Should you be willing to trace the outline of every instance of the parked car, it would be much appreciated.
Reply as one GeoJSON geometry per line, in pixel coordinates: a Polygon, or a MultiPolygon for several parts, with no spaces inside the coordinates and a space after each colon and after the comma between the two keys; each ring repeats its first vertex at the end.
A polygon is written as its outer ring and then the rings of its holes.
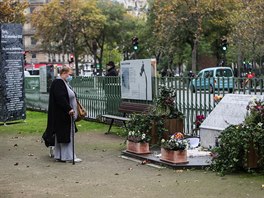
{"type": "Polygon", "coordinates": [[[232,69],[228,67],[210,67],[212,68],[207,68],[200,71],[196,77],[192,79],[189,86],[193,93],[197,90],[208,90],[212,93],[216,90],[228,90],[229,93],[232,93],[234,88],[234,81],[233,83],[234,75],[232,69]]]}

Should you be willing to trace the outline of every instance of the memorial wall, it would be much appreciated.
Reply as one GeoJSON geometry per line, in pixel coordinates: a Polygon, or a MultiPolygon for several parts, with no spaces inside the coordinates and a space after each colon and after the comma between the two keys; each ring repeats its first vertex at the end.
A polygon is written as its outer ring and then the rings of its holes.
{"type": "Polygon", "coordinates": [[[23,52],[22,25],[20,24],[0,24],[0,86],[0,122],[5,122],[19,120],[26,118],[26,112],[24,86],[23,60],[23,52]]]}

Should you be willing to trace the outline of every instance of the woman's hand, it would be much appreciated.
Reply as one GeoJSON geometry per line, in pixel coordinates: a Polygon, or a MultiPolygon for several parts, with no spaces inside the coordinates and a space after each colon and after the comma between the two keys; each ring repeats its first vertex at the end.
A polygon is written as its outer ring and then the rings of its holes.
{"type": "Polygon", "coordinates": [[[69,115],[72,116],[74,115],[74,110],[72,108],[69,112],[69,115]]]}

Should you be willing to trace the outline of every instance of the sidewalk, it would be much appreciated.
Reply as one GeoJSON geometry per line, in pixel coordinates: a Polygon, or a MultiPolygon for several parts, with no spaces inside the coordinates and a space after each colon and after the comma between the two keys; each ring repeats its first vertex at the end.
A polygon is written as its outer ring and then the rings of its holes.
{"type": "Polygon", "coordinates": [[[122,198],[128,197],[135,198],[171,197],[186,198],[231,198],[235,197],[244,198],[259,198],[263,197],[264,191],[260,186],[263,184],[264,178],[260,176],[256,177],[243,174],[221,177],[212,172],[204,170],[175,170],[167,168],[155,168],[150,166],[142,165],[140,162],[132,161],[121,158],[121,152],[124,148],[124,139],[111,135],[104,135],[104,133],[90,133],[77,133],[76,138],[76,150],[78,157],[82,158],[83,162],[78,164],[64,163],[56,162],[52,159],[48,157],[49,150],[41,143],[39,134],[29,135],[16,134],[14,135],[0,134],[0,198],[36,198],[48,197],[57,198],[67,197],[74,198],[105,198],[109,197],[122,198]]]}

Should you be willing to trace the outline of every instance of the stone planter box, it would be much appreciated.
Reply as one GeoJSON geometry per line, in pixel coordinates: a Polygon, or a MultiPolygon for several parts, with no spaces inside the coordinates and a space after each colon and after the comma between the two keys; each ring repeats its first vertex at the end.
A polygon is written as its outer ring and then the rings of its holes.
{"type": "Polygon", "coordinates": [[[169,150],[162,148],[161,149],[161,156],[160,160],[176,164],[178,163],[181,164],[188,163],[187,158],[187,150],[177,151],[169,150]]]}
{"type": "Polygon", "coordinates": [[[131,141],[127,141],[127,147],[126,151],[138,154],[148,154],[150,153],[149,148],[149,143],[136,143],[131,141]]]}

